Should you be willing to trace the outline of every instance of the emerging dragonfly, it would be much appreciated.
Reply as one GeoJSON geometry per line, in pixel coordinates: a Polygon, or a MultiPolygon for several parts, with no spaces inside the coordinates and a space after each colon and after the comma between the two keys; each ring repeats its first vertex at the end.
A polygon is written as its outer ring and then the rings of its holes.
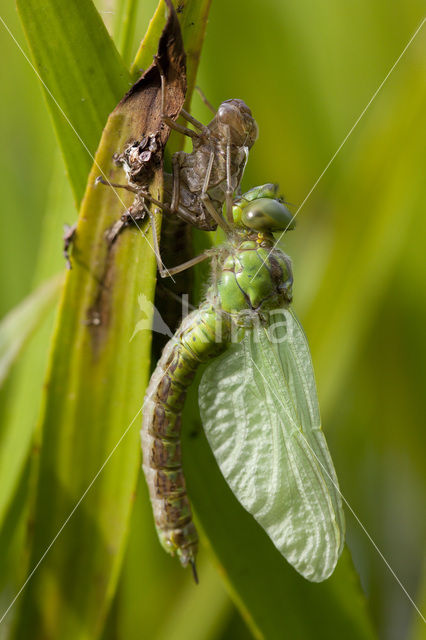
{"type": "Polygon", "coordinates": [[[215,359],[204,372],[199,391],[201,416],[208,440],[222,472],[238,500],[254,516],[289,563],[310,581],[323,581],[333,572],[344,543],[344,519],[336,475],[321,428],[313,370],[309,350],[303,330],[289,307],[292,297],[292,275],[290,259],[274,245],[273,232],[293,227],[291,215],[276,194],[276,185],[267,184],[253,189],[236,200],[232,209],[233,223],[227,234],[227,243],[217,249],[213,257],[212,284],[199,308],[186,317],[172,339],[167,344],[153,374],[145,396],[142,432],[143,468],[149,488],[159,540],[167,552],[178,556],[183,567],[191,563],[196,580],[195,562],[198,538],[193,522],[182,469],[180,444],[181,414],[187,390],[200,363],[215,359]]]}

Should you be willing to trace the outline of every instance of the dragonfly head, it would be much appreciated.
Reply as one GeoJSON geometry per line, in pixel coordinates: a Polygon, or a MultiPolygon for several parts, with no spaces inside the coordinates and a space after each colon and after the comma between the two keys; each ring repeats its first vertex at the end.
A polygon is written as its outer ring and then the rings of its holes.
{"type": "Polygon", "coordinates": [[[287,208],[281,199],[276,196],[278,187],[273,184],[266,184],[251,190],[234,202],[233,211],[234,222],[236,226],[243,227],[259,232],[274,233],[272,232],[284,231],[293,229],[295,225],[292,214],[287,208]]]}
{"type": "Polygon", "coordinates": [[[231,142],[238,146],[245,146],[249,149],[252,147],[258,136],[258,126],[252,115],[251,111],[244,101],[239,99],[232,99],[222,102],[218,109],[215,119],[219,125],[226,125],[230,127],[231,137],[231,142]]]}

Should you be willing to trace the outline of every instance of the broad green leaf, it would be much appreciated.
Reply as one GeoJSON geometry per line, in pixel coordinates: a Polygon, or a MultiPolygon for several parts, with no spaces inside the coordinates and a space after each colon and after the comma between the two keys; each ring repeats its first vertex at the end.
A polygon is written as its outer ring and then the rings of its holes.
{"type": "MultiPolygon", "coordinates": [[[[11,387],[7,394],[6,405],[7,409],[2,424],[0,439],[0,456],[2,460],[0,467],[0,481],[2,488],[0,496],[0,522],[1,524],[16,487],[30,448],[40,406],[44,375],[46,368],[50,337],[53,329],[55,307],[54,302],[59,299],[59,289],[31,338],[24,347],[17,361],[16,366],[12,373],[11,387]]],[[[43,283],[52,282],[58,278],[58,288],[64,277],[60,275],[53,276],[64,266],[61,243],[62,226],[64,221],[71,220],[74,213],[72,195],[65,176],[61,158],[56,155],[52,175],[52,181],[47,200],[42,237],[39,247],[39,256],[34,276],[35,291],[40,291],[43,287],[43,283]]]]}
{"type": "MultiPolygon", "coordinates": [[[[1,386],[11,367],[26,343],[38,326],[52,305],[59,293],[60,286],[63,280],[62,276],[55,276],[41,285],[16,307],[9,312],[0,322],[0,386],[1,386]]],[[[0,469],[3,467],[0,463],[0,469]]]]}
{"type": "MultiPolygon", "coordinates": [[[[101,628],[118,571],[133,489],[138,469],[138,444],[137,431],[140,390],[146,382],[150,346],[136,337],[130,345],[130,338],[138,316],[137,295],[142,290],[149,291],[153,286],[155,267],[150,260],[151,248],[137,230],[131,230],[108,256],[103,234],[117,217],[121,205],[109,190],[94,189],[93,184],[98,172],[96,168],[91,175],[89,189],[82,208],[77,242],[78,258],[74,254],[72,271],[68,273],[57,326],[43,414],[43,434],[33,550],[30,569],[35,565],[92,482],[101,473],[96,482],[27,587],[22,605],[26,616],[21,616],[18,637],[27,637],[29,627],[38,629],[41,637],[53,637],[60,621],[62,638],[94,638],[101,628]],[[101,291],[106,297],[100,302],[103,313],[100,328],[93,321],[92,308],[96,309],[101,291]],[[80,587],[92,574],[99,577],[89,596],[80,587]],[[108,275],[108,290],[102,282],[103,272],[108,275]]],[[[100,166],[108,166],[118,138],[116,131],[122,120],[115,115],[110,121],[96,158],[100,166]]]]}
{"type": "Polygon", "coordinates": [[[131,64],[131,49],[133,37],[135,29],[135,21],[138,5],[137,0],[116,0],[116,14],[114,17],[114,31],[113,29],[114,40],[121,55],[122,59],[127,67],[131,64]]]}
{"type": "Polygon", "coordinates": [[[283,309],[274,327],[254,327],[249,330],[241,343],[233,345],[206,369],[199,390],[200,411],[207,438],[223,474],[238,500],[265,530],[277,548],[294,568],[308,580],[319,582],[329,577],[334,570],[344,542],[344,519],[336,475],[321,427],[315,382],[309,350],[303,331],[292,312],[283,309]]]}
{"type": "Polygon", "coordinates": [[[1,610],[0,619],[4,618],[1,625],[0,638],[10,638],[10,629],[13,625],[13,617],[19,609],[13,609],[12,601],[21,585],[23,570],[23,556],[27,534],[28,512],[28,501],[30,474],[30,469],[28,464],[21,475],[20,480],[9,509],[0,529],[0,543],[2,551],[0,559],[0,606],[1,610]],[[11,607],[10,615],[5,616],[5,612],[11,607]]]}
{"type": "MultiPolygon", "coordinates": [[[[137,301],[141,291],[149,299],[153,296],[156,268],[151,239],[135,227],[126,228],[112,244],[105,236],[132,200],[118,198],[115,191],[94,184],[100,172],[116,180],[119,169],[112,164],[113,154],[131,140],[139,139],[142,131],[158,131],[160,144],[167,140],[167,130],[161,129],[159,77],[154,65],[149,72],[119,104],[108,119],[89,179],[79,218],[72,260],[73,268],[67,275],[54,338],[42,415],[42,442],[31,566],[35,566],[59,531],[60,536],[30,581],[22,602],[23,612],[17,627],[17,637],[27,637],[29,628],[34,638],[54,637],[59,628],[62,638],[95,638],[100,634],[116,584],[125,541],[140,457],[138,431],[143,391],[149,373],[150,341],[139,333],[129,342],[141,313],[137,301]],[[83,584],[91,585],[89,591],[81,588],[83,584]]],[[[184,98],[185,77],[176,22],[172,14],[159,45],[161,54],[167,61],[168,82],[174,85],[165,107],[171,115],[179,112],[184,98]]],[[[162,187],[161,166],[153,172],[152,188],[156,194],[162,187]]]]}
{"type": "Polygon", "coordinates": [[[35,67],[41,80],[77,203],[81,201],[95,152],[108,116],[122,96],[131,87],[131,77],[91,0],[80,0],[76,2],[63,2],[59,0],[17,0],[18,10],[31,50],[35,67]]]}
{"type": "MultiPolygon", "coordinates": [[[[8,392],[8,410],[0,431],[0,485],[2,489],[0,495],[0,532],[5,546],[8,537],[17,537],[11,526],[3,528],[5,516],[10,520],[9,508],[23,470],[29,451],[36,418],[38,403],[42,385],[41,381],[42,369],[36,366],[41,357],[37,346],[40,336],[44,336],[42,353],[46,354],[46,346],[52,322],[53,308],[58,297],[63,278],[61,274],[53,277],[41,285],[16,308],[5,317],[0,325],[1,357],[1,373],[5,377],[19,355],[24,351],[26,359],[18,358],[15,377],[8,392]],[[30,357],[37,352],[37,359],[30,357]],[[30,365],[25,367],[25,361],[30,365]]],[[[15,503],[15,510],[22,510],[22,503],[26,498],[26,491],[21,491],[18,499],[15,503]]],[[[15,567],[17,576],[20,571],[15,567]]],[[[22,544],[22,535],[18,539],[22,544]]]]}

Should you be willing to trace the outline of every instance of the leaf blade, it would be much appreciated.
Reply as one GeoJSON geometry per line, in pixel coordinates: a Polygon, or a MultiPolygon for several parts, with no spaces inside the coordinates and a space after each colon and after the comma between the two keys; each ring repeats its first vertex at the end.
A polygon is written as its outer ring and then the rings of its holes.
{"type": "Polygon", "coordinates": [[[3,318],[0,323],[0,387],[9,373],[9,371],[25,344],[43,320],[45,315],[49,310],[58,293],[63,279],[61,275],[49,279],[41,285],[3,318]]]}
{"type": "Polygon", "coordinates": [[[131,78],[91,0],[82,0],[77,3],[64,3],[59,0],[44,0],[43,4],[36,0],[17,0],[18,10],[31,51],[35,67],[40,78],[65,162],[76,201],[80,202],[85,190],[87,178],[108,115],[131,84],[131,78]]]}
{"type": "MultiPolygon", "coordinates": [[[[110,114],[90,175],[78,222],[72,259],[74,267],[67,275],[54,336],[42,417],[43,431],[32,556],[32,567],[44,557],[26,590],[23,604],[27,615],[20,618],[16,637],[26,637],[30,629],[41,638],[52,636],[60,626],[62,638],[96,638],[100,634],[118,578],[139,466],[140,450],[137,424],[142,408],[142,393],[148,379],[150,360],[150,336],[138,334],[130,340],[139,316],[138,298],[141,291],[152,300],[156,279],[156,264],[150,239],[135,227],[128,227],[111,242],[106,235],[120,218],[122,207],[130,204],[129,193],[122,201],[113,190],[94,186],[100,170],[113,179],[118,168],[112,164],[113,153],[124,148],[130,140],[138,140],[144,130],[158,133],[159,144],[165,144],[167,132],[162,126],[158,69],[153,65],[110,114]],[[80,587],[88,581],[92,584],[89,595],[80,587]]],[[[158,46],[170,84],[175,83],[165,109],[172,116],[179,112],[184,99],[185,79],[182,52],[174,18],[172,14],[158,46]]],[[[155,195],[162,189],[162,163],[155,163],[150,185],[155,195]]]]}

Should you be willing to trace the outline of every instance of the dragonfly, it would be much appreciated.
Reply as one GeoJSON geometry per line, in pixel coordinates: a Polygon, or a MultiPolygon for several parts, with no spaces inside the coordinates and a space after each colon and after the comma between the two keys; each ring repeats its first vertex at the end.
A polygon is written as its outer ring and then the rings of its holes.
{"type": "Polygon", "coordinates": [[[197,582],[196,561],[198,541],[182,469],[180,437],[183,407],[186,393],[200,364],[207,363],[199,388],[199,406],[205,432],[222,474],[239,502],[258,522],[287,561],[306,579],[319,583],[332,574],[343,547],[345,524],[337,478],[321,425],[312,363],[306,336],[291,307],[293,279],[290,258],[275,245],[273,233],[293,228],[292,216],[282,200],[277,197],[277,185],[267,184],[252,189],[234,200],[226,243],[208,252],[212,266],[211,284],[201,305],[186,317],[165,347],[148,386],[144,402],[141,435],[144,473],[148,485],[158,537],[165,551],[178,557],[183,567],[190,565],[197,582]]]}

